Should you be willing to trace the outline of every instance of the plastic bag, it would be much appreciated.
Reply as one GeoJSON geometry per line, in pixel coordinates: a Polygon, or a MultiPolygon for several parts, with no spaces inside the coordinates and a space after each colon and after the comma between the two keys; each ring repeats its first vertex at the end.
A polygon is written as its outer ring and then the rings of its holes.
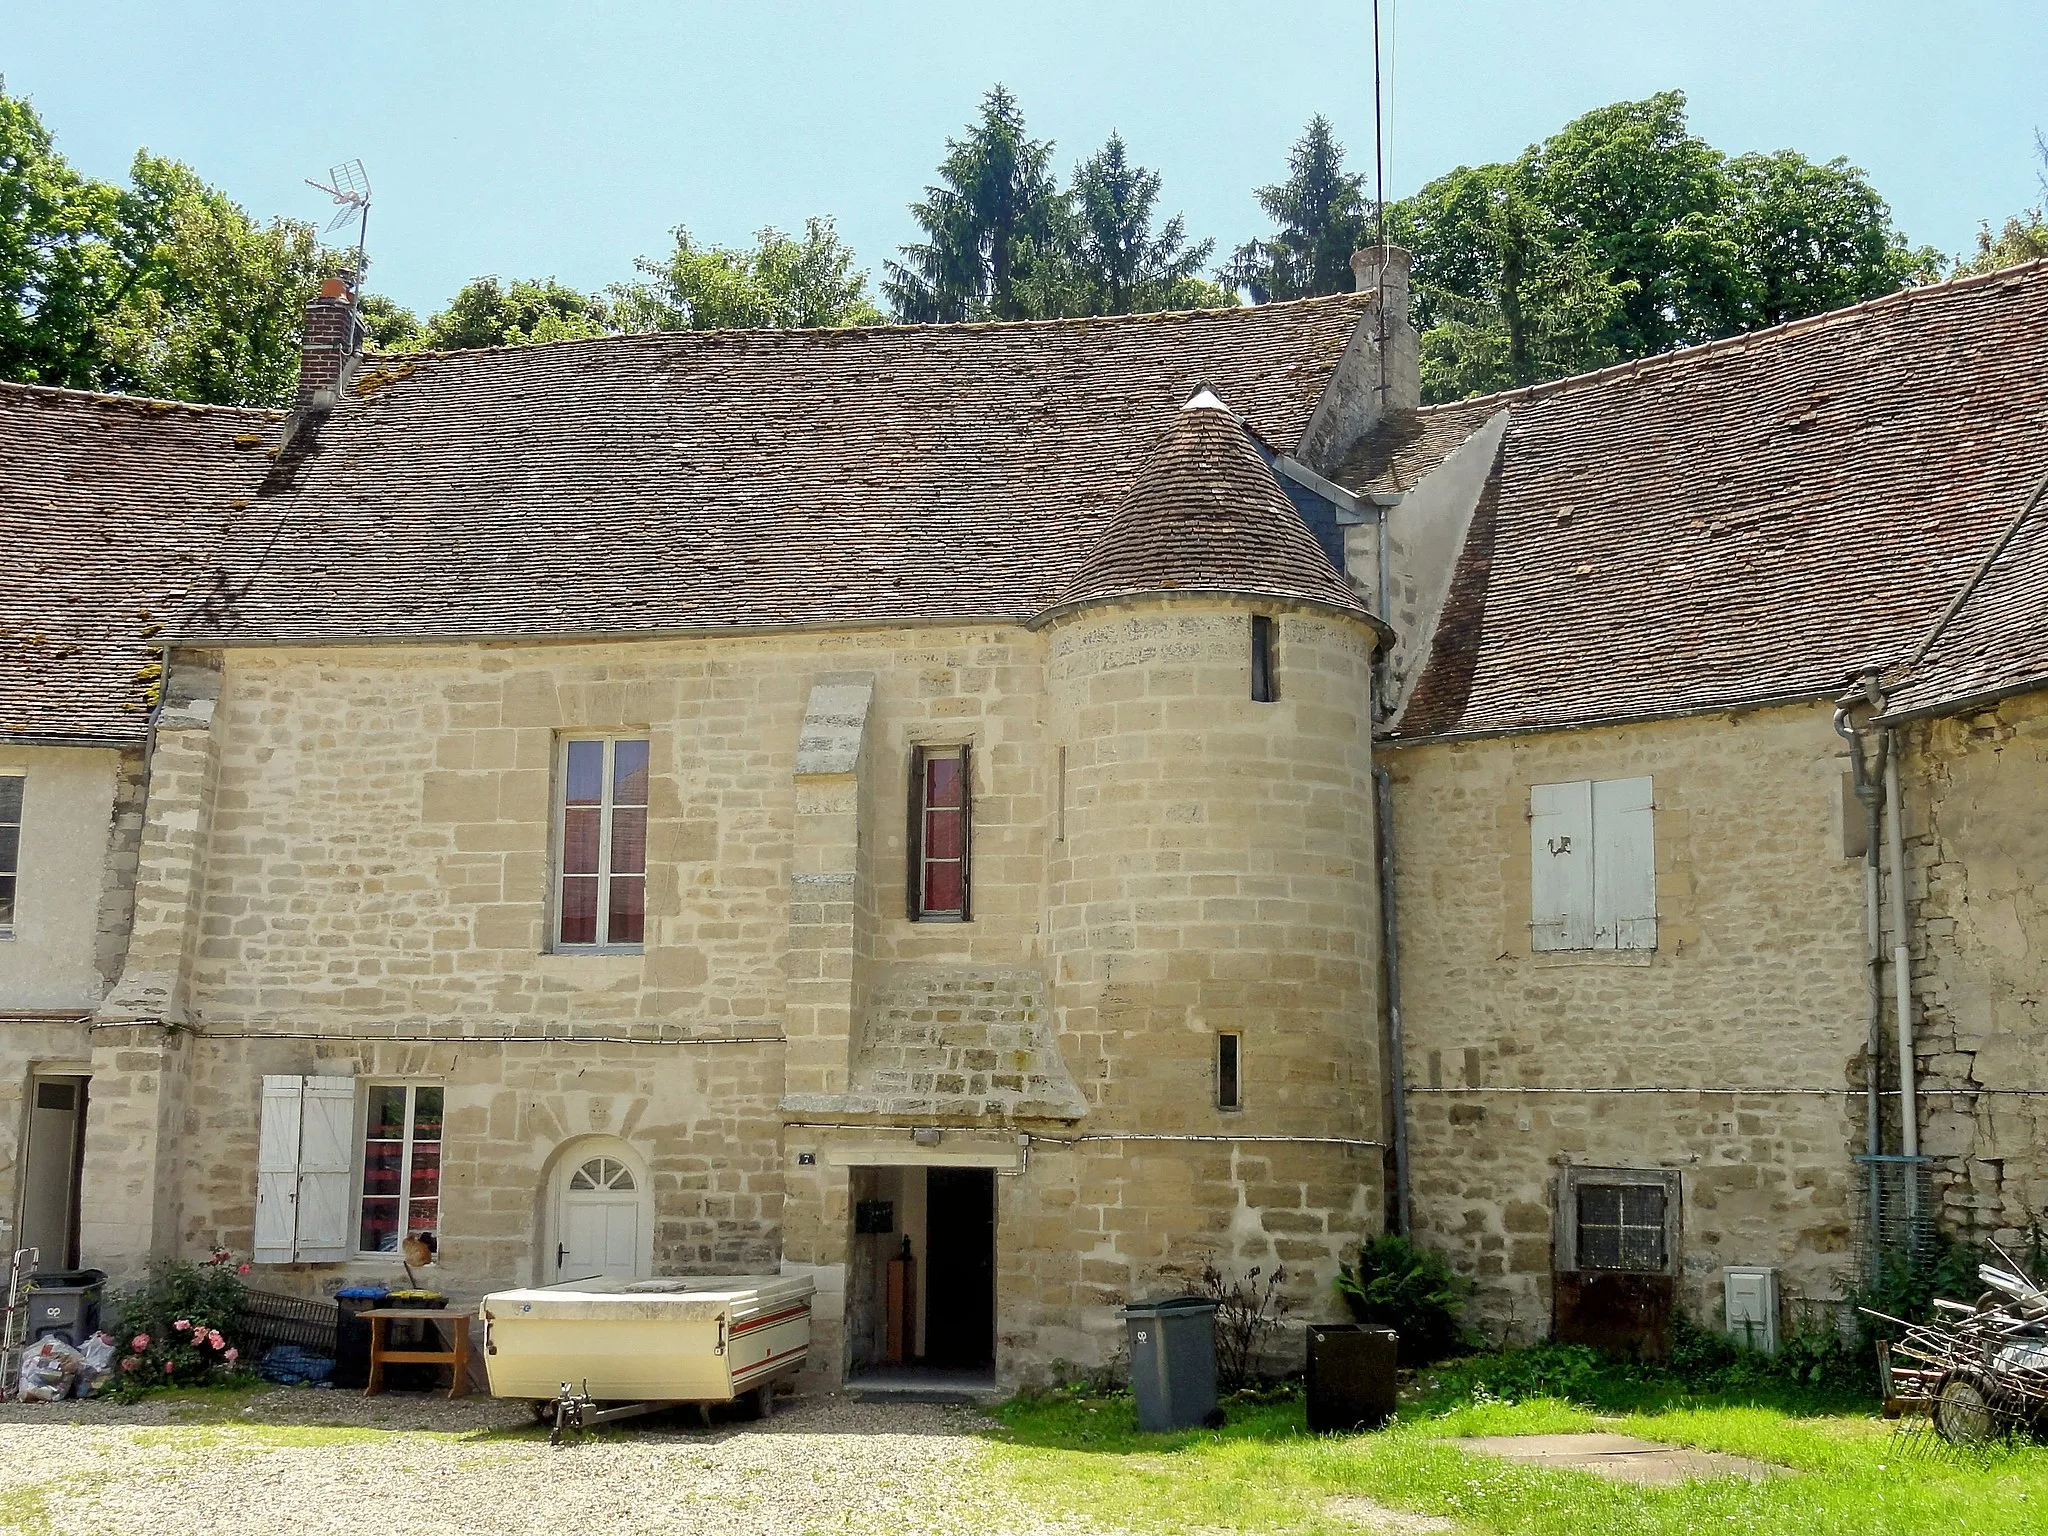
{"type": "Polygon", "coordinates": [[[80,1351],[81,1361],[75,1388],[76,1396],[88,1397],[113,1374],[119,1345],[110,1335],[102,1331],[91,1336],[80,1351]]]}
{"type": "Polygon", "coordinates": [[[60,1338],[47,1337],[31,1345],[23,1356],[18,1381],[18,1396],[21,1401],[57,1401],[69,1396],[82,1364],[82,1357],[79,1351],[60,1338]]]}

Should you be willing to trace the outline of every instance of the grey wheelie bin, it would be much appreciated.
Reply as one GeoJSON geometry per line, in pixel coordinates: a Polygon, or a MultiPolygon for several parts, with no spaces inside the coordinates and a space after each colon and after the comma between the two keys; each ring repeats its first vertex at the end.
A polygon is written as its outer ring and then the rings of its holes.
{"type": "Polygon", "coordinates": [[[1220,1421],[1217,1399],[1214,1334],[1216,1303],[1207,1297],[1188,1295],[1132,1304],[1121,1312],[1129,1330],[1130,1372],[1139,1428],[1150,1433],[1198,1427],[1220,1421]]]}

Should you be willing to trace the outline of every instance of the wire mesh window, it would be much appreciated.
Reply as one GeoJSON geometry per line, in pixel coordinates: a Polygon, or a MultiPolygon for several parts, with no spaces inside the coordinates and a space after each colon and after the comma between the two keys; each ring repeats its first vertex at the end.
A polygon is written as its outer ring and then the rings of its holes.
{"type": "Polygon", "coordinates": [[[1642,1272],[1662,1272],[1668,1265],[1665,1224],[1667,1200],[1664,1188],[1650,1185],[1602,1184],[1577,1187],[1578,1257],[1579,1268],[1642,1272]]]}

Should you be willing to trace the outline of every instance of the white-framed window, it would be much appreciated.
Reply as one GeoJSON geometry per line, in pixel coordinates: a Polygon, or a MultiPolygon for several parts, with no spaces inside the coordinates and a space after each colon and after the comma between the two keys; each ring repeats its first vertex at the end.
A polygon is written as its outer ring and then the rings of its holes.
{"type": "Polygon", "coordinates": [[[1642,778],[1535,785],[1531,791],[1531,945],[1535,951],[1655,950],[1657,941],[1653,780],[1642,778]]]}
{"type": "Polygon", "coordinates": [[[18,773],[0,774],[0,939],[13,938],[15,925],[25,784],[25,776],[18,773]]]}
{"type": "Polygon", "coordinates": [[[356,1195],[356,1251],[361,1254],[396,1255],[404,1238],[421,1238],[437,1249],[442,1160],[444,1089],[439,1084],[371,1083],[364,1088],[360,1172],[356,1195]]]}
{"type": "Polygon", "coordinates": [[[645,736],[566,736],[560,740],[556,777],[553,948],[562,951],[639,950],[644,943],[650,742],[645,736]]]}
{"type": "Polygon", "coordinates": [[[1562,1170],[1559,1184],[1557,1266],[1560,1271],[1676,1274],[1678,1254],[1681,1186],[1678,1171],[1571,1166],[1562,1170]]]}
{"type": "Polygon", "coordinates": [[[967,745],[914,747],[911,753],[907,823],[909,845],[907,915],[918,921],[967,921],[971,916],[971,767],[967,745]]]}

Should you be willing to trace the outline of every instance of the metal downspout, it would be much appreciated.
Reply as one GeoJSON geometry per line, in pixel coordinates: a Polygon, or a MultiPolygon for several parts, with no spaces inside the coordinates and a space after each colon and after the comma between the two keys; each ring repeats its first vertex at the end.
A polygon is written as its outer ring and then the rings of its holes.
{"type": "Polygon", "coordinates": [[[1395,1173],[1395,1229],[1404,1234],[1411,1233],[1410,1178],[1397,910],[1395,903],[1395,874],[1390,776],[1385,768],[1375,764],[1376,818],[1380,852],[1379,875],[1383,965],[1387,1006],[1387,1063],[1395,1173]]]}
{"type": "MultiPolygon", "coordinates": [[[[1882,805],[1880,783],[1886,739],[1882,732],[1875,737],[1876,763],[1866,764],[1861,736],[1850,718],[1851,705],[1862,700],[1860,690],[1838,700],[1833,717],[1834,729],[1849,745],[1855,793],[1863,811],[1866,823],[1864,861],[1867,1019],[1865,1076],[1866,1118],[1866,1153],[1874,1158],[1882,1153],[1881,1114],[1881,1067],[1884,1050],[1883,953],[1880,898],[1881,884],[1882,805]]],[[[1877,1184],[1872,1179],[1872,1204],[1877,1204],[1877,1184]]]]}
{"type": "Polygon", "coordinates": [[[1886,730],[1887,749],[1884,770],[1886,813],[1889,821],[1887,854],[1890,867],[1893,942],[1893,980],[1900,1066],[1900,1106],[1902,1121],[1902,1151],[1907,1158],[1919,1155],[1911,985],[1910,956],[1903,835],[1902,800],[1898,764],[1900,752],[1895,730],[1886,730]]]}

